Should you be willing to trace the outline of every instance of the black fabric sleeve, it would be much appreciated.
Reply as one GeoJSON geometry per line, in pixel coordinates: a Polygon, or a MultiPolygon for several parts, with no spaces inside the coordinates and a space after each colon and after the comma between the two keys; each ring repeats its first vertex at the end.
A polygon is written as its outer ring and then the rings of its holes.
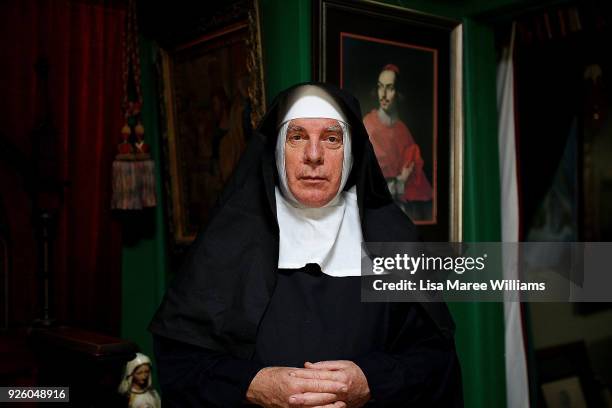
{"type": "Polygon", "coordinates": [[[394,337],[388,350],[372,352],[353,360],[364,371],[372,397],[371,405],[385,407],[463,407],[461,376],[460,368],[453,341],[443,337],[435,327],[420,306],[414,305],[405,315],[398,335],[394,337]]]}
{"type": "Polygon", "coordinates": [[[161,386],[163,405],[166,408],[178,407],[182,408],[201,407],[238,407],[246,405],[246,393],[252,380],[263,365],[251,360],[236,358],[228,354],[207,349],[172,340],[159,336],[154,336],[154,347],[159,381],[161,386]]]}

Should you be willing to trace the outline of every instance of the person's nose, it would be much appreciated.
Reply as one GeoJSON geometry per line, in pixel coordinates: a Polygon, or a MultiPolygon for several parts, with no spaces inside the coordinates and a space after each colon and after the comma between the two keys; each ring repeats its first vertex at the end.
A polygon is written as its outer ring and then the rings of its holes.
{"type": "Polygon", "coordinates": [[[388,91],[389,90],[385,89],[383,91],[383,97],[385,100],[388,99],[388,91]]]}
{"type": "Polygon", "coordinates": [[[305,148],[305,163],[313,165],[318,165],[323,163],[323,152],[322,147],[317,140],[310,140],[305,148]]]}

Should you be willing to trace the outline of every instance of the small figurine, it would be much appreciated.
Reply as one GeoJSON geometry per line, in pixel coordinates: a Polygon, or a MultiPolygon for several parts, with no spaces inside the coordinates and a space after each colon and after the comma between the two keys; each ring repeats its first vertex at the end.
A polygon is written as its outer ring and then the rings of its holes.
{"type": "Polygon", "coordinates": [[[136,353],[136,357],[126,364],[124,376],[118,390],[120,394],[128,398],[128,408],[161,408],[161,401],[158,394],[152,386],[151,361],[148,356],[141,353],[136,353]]]}

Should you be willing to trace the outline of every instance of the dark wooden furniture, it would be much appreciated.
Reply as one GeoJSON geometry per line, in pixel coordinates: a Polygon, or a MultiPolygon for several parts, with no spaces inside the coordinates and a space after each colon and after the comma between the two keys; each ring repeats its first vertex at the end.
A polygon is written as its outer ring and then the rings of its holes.
{"type": "Polygon", "coordinates": [[[126,404],[116,391],[122,376],[125,363],[135,357],[135,353],[138,349],[134,343],[124,340],[101,334],[71,327],[60,326],[52,328],[35,328],[30,331],[29,342],[38,362],[38,386],[65,386],[70,387],[70,404],[61,404],[62,407],[72,406],[81,408],[98,407],[120,407],[126,404]]]}

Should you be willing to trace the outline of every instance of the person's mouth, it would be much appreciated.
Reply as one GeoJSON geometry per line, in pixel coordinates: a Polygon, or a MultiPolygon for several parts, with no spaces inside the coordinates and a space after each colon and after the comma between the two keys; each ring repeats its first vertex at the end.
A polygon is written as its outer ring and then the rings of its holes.
{"type": "Polygon", "coordinates": [[[320,182],[327,181],[327,178],[322,176],[304,176],[300,177],[300,179],[301,181],[309,183],[316,183],[320,182]]]}
{"type": "Polygon", "coordinates": [[[300,177],[300,180],[311,181],[323,181],[327,180],[327,177],[319,176],[304,176],[300,177]]]}

